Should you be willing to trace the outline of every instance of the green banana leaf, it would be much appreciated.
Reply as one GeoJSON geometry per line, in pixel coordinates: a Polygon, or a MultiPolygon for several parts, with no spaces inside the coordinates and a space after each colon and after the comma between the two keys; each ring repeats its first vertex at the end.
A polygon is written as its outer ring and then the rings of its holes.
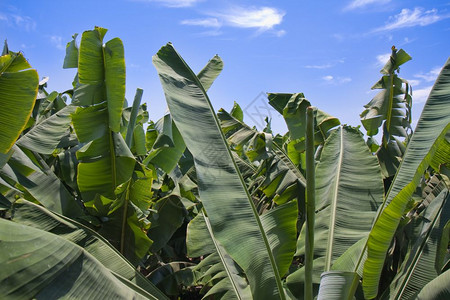
{"type": "Polygon", "coordinates": [[[358,274],[354,272],[336,271],[328,271],[321,274],[320,286],[317,298],[317,300],[352,300],[357,287],[357,283],[359,279],[358,274]]]}
{"type": "MultiPolygon", "coordinates": [[[[189,256],[194,257],[204,256],[212,253],[219,256],[222,268],[213,269],[217,272],[225,271],[223,281],[225,282],[215,283],[213,287],[205,296],[222,291],[234,291],[226,294],[227,298],[232,296],[238,299],[246,299],[250,297],[249,290],[246,289],[246,284],[243,285],[243,280],[233,263],[220,244],[215,238],[211,230],[208,218],[202,215],[199,215],[189,223],[186,240],[189,256]],[[220,284],[220,288],[215,285],[220,284]]],[[[295,247],[296,228],[297,214],[298,214],[296,201],[291,201],[272,210],[261,216],[261,222],[266,233],[281,276],[285,274],[291,264],[295,247]]],[[[194,269],[200,269],[204,267],[202,263],[200,267],[194,269]]]]}
{"type": "Polygon", "coordinates": [[[17,145],[42,154],[52,154],[61,142],[64,137],[69,135],[69,129],[71,122],[71,114],[75,112],[76,106],[68,105],[47,119],[41,122],[35,126],[17,141],[17,145]]]}
{"type": "Polygon", "coordinates": [[[203,213],[199,213],[188,225],[186,236],[186,243],[188,256],[192,257],[209,256],[200,263],[200,264],[193,268],[193,271],[202,274],[197,280],[207,286],[212,285],[205,295],[205,299],[208,295],[219,294],[215,297],[226,299],[247,299],[251,298],[250,290],[245,278],[240,275],[242,271],[225,251],[218,241],[214,238],[208,218],[203,213]]]}
{"type": "Polygon", "coordinates": [[[0,171],[0,177],[7,182],[14,186],[23,193],[26,198],[32,201],[37,201],[50,210],[63,215],[75,217],[83,214],[81,207],[76,201],[74,196],[66,187],[50,168],[41,160],[42,165],[38,166],[35,162],[38,156],[31,153],[28,155],[15,144],[12,149],[14,151],[9,161],[0,171]]]}
{"type": "MultiPolygon", "coordinates": [[[[301,207],[304,206],[302,187],[306,186],[306,181],[303,175],[280,147],[274,143],[270,143],[271,136],[263,143],[258,151],[261,155],[258,157],[267,157],[262,163],[266,168],[260,168],[259,173],[266,177],[260,187],[267,197],[273,197],[273,201],[280,205],[294,198],[298,198],[301,207]],[[271,147],[272,150],[266,149],[271,147]]],[[[247,125],[224,110],[220,109],[218,114],[221,124],[222,129],[236,153],[240,153],[240,149],[244,149],[246,143],[259,135],[263,134],[265,138],[270,134],[261,133],[256,130],[251,128],[247,125]]],[[[239,107],[236,103],[235,110],[239,107]]],[[[248,151],[244,154],[248,155],[248,151]]]]}
{"type": "Polygon", "coordinates": [[[10,150],[17,139],[26,126],[32,112],[36,97],[38,92],[39,80],[37,71],[32,68],[21,53],[8,52],[0,57],[0,126],[2,129],[0,132],[0,154],[5,154],[10,150]]]}
{"type": "Polygon", "coordinates": [[[76,39],[78,35],[78,34],[75,33],[72,37],[72,41],[68,42],[66,46],[66,54],[64,60],[63,67],[64,69],[71,68],[77,68],[78,66],[78,54],[79,56],[78,48],[76,44],[76,39]]]}
{"type": "Polygon", "coordinates": [[[404,157],[386,198],[385,204],[379,209],[383,211],[375,223],[368,240],[368,258],[364,266],[364,279],[363,284],[365,296],[370,299],[376,297],[378,290],[378,284],[387,250],[408,202],[426,168],[430,165],[436,168],[435,164],[448,162],[448,143],[445,137],[449,127],[450,119],[450,58],[444,66],[433,87],[422,113],[415,131],[409,143],[404,157]]]}
{"type": "Polygon", "coordinates": [[[68,298],[79,299],[83,298],[92,299],[96,298],[103,299],[158,299],[158,297],[147,292],[131,282],[103,266],[95,257],[78,245],[54,234],[38,229],[3,219],[0,220],[0,267],[2,271],[0,278],[0,293],[4,299],[23,299],[40,298],[47,299],[68,298]]]}
{"type": "Polygon", "coordinates": [[[85,202],[85,206],[90,214],[99,218],[102,222],[98,232],[107,239],[131,262],[136,266],[144,256],[147,255],[152,243],[147,234],[150,226],[150,222],[147,218],[150,212],[150,207],[152,204],[152,196],[151,189],[153,178],[153,171],[146,169],[143,165],[137,164],[131,179],[117,187],[113,198],[108,198],[97,194],[93,200],[85,202]]]}
{"type": "Polygon", "coordinates": [[[115,188],[130,179],[135,165],[134,157],[125,143],[120,133],[114,133],[109,130],[108,125],[108,112],[106,103],[99,104],[87,107],[78,107],[72,117],[74,129],[80,143],[86,144],[77,152],[78,166],[78,187],[82,194],[84,201],[89,201],[95,198],[96,194],[100,194],[106,197],[115,198],[115,188]]]}
{"type": "Polygon", "coordinates": [[[169,195],[158,200],[151,207],[158,212],[150,214],[149,221],[151,222],[151,226],[147,233],[149,237],[153,242],[150,250],[156,253],[158,251],[165,246],[175,232],[184,222],[187,212],[179,197],[175,195],[169,195]]]}
{"type": "MultiPolygon", "coordinates": [[[[380,170],[377,160],[368,149],[360,132],[348,126],[341,126],[334,131],[326,141],[321,154],[320,161],[316,169],[316,205],[314,253],[316,257],[325,257],[325,271],[329,271],[334,261],[344,253],[350,247],[368,234],[371,228],[378,208],[383,200],[384,188],[380,170]]],[[[305,250],[305,236],[306,232],[302,231],[298,239],[296,256],[303,255],[305,250]]]]}
{"type": "MultiPolygon", "coordinates": [[[[115,38],[107,42],[103,45],[103,38],[108,30],[100,27],[95,27],[95,30],[85,31],[82,35],[80,45],[78,63],[78,78],[80,84],[87,84],[86,88],[99,89],[105,89],[104,94],[106,97],[108,105],[108,124],[110,129],[114,132],[120,132],[120,123],[123,105],[125,98],[125,69],[124,50],[122,42],[119,38],[115,38]]],[[[97,97],[93,97],[93,104],[103,102],[105,99],[97,97]]]]}
{"type": "Polygon", "coordinates": [[[384,121],[383,130],[383,138],[387,143],[392,135],[403,137],[407,137],[406,128],[410,127],[407,114],[411,97],[407,83],[404,79],[399,78],[395,73],[399,66],[412,59],[403,49],[397,50],[393,47],[391,56],[388,62],[380,72],[385,75],[371,89],[382,89],[369,103],[364,106],[366,109],[360,114],[361,121],[369,136],[373,136],[378,133],[378,129],[384,121]],[[406,90],[401,87],[406,83],[406,90]]]}
{"type": "Polygon", "coordinates": [[[173,122],[170,114],[168,114],[155,123],[155,129],[159,132],[157,137],[149,154],[144,161],[144,164],[152,163],[160,168],[167,173],[170,173],[177,165],[186,148],[186,146],[176,126],[173,122]]]}
{"type": "Polygon", "coordinates": [[[450,285],[448,284],[450,281],[450,270],[446,271],[434,279],[430,282],[426,284],[417,296],[416,300],[442,300],[450,298],[450,285]]]}
{"type": "MultiPolygon", "coordinates": [[[[144,162],[146,164],[151,163],[155,164],[169,174],[176,167],[186,148],[186,146],[176,126],[172,121],[172,117],[170,115],[166,115],[156,123],[155,127],[159,133],[157,138],[153,145],[152,149],[144,162]]],[[[198,74],[197,76],[205,91],[207,91],[223,69],[223,63],[220,57],[216,55],[212,58],[198,74]]]]}
{"type": "MultiPolygon", "coordinates": [[[[312,104],[305,98],[303,93],[290,94],[282,93],[269,93],[268,96],[269,104],[277,110],[283,117],[288,127],[292,146],[299,152],[303,152],[305,150],[306,108],[312,104]]],[[[314,126],[315,135],[314,137],[316,145],[322,143],[328,137],[330,129],[339,125],[340,125],[340,121],[336,118],[317,108],[315,108],[314,117],[315,117],[314,126]]]]}
{"type": "Polygon", "coordinates": [[[203,87],[199,80],[175,50],[170,42],[153,57],[153,62],[158,72],[165,94],[172,117],[194,159],[198,181],[198,186],[200,197],[210,220],[213,233],[229,255],[242,267],[249,280],[253,296],[258,299],[273,299],[277,298],[286,299],[278,269],[267,238],[253,202],[249,194],[221,130],[219,122],[203,87]]]}
{"type": "Polygon", "coordinates": [[[160,291],[138,271],[103,237],[96,232],[72,219],[54,213],[49,211],[43,207],[24,200],[20,200],[14,203],[12,216],[12,221],[54,234],[78,245],[88,252],[107,268],[116,274],[130,281],[141,288],[152,294],[158,299],[166,299],[166,296],[160,291]]]}
{"type": "Polygon", "coordinates": [[[392,299],[411,299],[423,288],[425,284],[437,277],[440,273],[440,269],[436,270],[434,267],[437,256],[439,241],[442,235],[446,223],[450,218],[450,198],[448,190],[444,190],[435,198],[427,208],[423,215],[423,222],[420,234],[409,253],[406,260],[394,279],[388,292],[381,297],[392,299]]]}
{"type": "Polygon", "coordinates": [[[216,55],[211,59],[210,59],[203,69],[197,74],[197,76],[205,91],[208,91],[212,84],[214,82],[221,72],[223,68],[223,62],[221,58],[217,55],[216,55]]]}
{"type": "Polygon", "coordinates": [[[131,149],[132,145],[134,130],[135,132],[136,121],[139,111],[141,101],[143,93],[143,89],[137,88],[135,95],[135,96],[130,114],[129,121],[127,127],[125,139],[127,146],[131,149]]]}

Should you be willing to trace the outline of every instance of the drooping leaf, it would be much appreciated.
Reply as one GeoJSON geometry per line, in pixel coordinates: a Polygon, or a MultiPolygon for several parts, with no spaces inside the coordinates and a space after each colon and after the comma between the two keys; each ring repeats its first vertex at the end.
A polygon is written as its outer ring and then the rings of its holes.
{"type": "Polygon", "coordinates": [[[50,210],[68,216],[78,216],[82,214],[81,206],[76,201],[74,195],[72,195],[61,181],[47,165],[37,166],[29,156],[17,146],[13,146],[13,153],[9,161],[0,171],[0,177],[10,181],[14,184],[18,184],[17,188],[23,193],[30,195],[33,201],[37,201],[50,210]]]}
{"type": "Polygon", "coordinates": [[[54,234],[28,226],[5,220],[0,218],[0,250],[0,264],[2,271],[0,278],[0,292],[5,299],[56,298],[110,298],[159,299],[106,268],[94,257],[78,245],[54,234]],[[125,285],[122,281],[128,281],[125,285]]]}
{"type": "Polygon", "coordinates": [[[69,105],[47,119],[35,126],[17,141],[17,145],[42,154],[52,154],[54,150],[58,147],[63,137],[69,134],[68,130],[70,126],[71,120],[70,115],[75,112],[76,108],[77,107],[69,105]]]}
{"type": "Polygon", "coordinates": [[[24,200],[20,200],[14,204],[14,211],[12,221],[39,229],[59,236],[83,248],[93,256],[108,269],[152,294],[159,299],[166,299],[165,295],[160,292],[157,288],[138,271],[113,247],[100,235],[96,232],[72,219],[59,215],[54,214],[42,207],[24,200]]]}
{"type": "Polygon", "coordinates": [[[221,72],[223,68],[223,62],[221,58],[217,55],[215,55],[205,66],[197,75],[197,76],[201,83],[205,91],[208,91],[212,84],[221,72]]]}

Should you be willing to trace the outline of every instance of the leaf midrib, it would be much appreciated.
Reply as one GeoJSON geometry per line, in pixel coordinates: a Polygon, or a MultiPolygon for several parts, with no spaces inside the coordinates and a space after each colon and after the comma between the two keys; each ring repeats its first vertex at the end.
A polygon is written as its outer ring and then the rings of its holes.
{"type": "Polygon", "coordinates": [[[341,167],[343,159],[344,137],[343,139],[344,131],[342,125],[340,128],[340,149],[338,163],[338,167],[334,191],[332,200],[331,209],[331,215],[329,225],[329,231],[327,243],[327,250],[325,264],[325,271],[329,271],[331,267],[332,254],[335,226],[336,215],[337,205],[337,198],[340,180],[341,174],[341,167]]]}

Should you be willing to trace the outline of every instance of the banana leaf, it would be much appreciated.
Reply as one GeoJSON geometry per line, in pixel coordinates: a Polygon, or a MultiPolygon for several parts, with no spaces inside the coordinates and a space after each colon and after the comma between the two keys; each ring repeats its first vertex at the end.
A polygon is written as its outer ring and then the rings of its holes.
{"type": "MultiPolygon", "coordinates": [[[[383,200],[384,189],[380,169],[376,159],[367,148],[360,132],[350,127],[344,126],[335,130],[326,141],[316,171],[316,196],[315,247],[315,257],[325,257],[325,271],[329,271],[335,260],[354,244],[367,235],[370,230],[378,208],[383,200]]],[[[296,256],[303,255],[305,244],[304,238],[306,233],[302,231],[298,239],[296,256]]]]}
{"type": "Polygon", "coordinates": [[[38,229],[3,219],[0,219],[0,266],[2,270],[0,277],[0,293],[4,299],[25,299],[38,298],[49,299],[64,298],[139,299],[159,299],[157,295],[152,295],[126,279],[108,269],[98,261],[95,257],[78,245],[54,234],[38,229]]]}
{"type": "Polygon", "coordinates": [[[431,203],[424,212],[422,222],[422,226],[419,237],[417,238],[404,263],[394,279],[389,290],[381,297],[392,299],[411,299],[423,288],[425,284],[431,281],[439,275],[441,270],[433,267],[437,256],[439,241],[442,235],[445,226],[450,217],[450,198],[448,190],[443,190],[431,203]]]}
{"type": "Polygon", "coordinates": [[[2,129],[0,132],[0,154],[4,154],[9,151],[27,124],[33,109],[38,91],[38,87],[39,81],[37,71],[31,68],[30,64],[26,60],[21,53],[9,52],[5,43],[6,50],[5,54],[0,57],[0,125],[2,129]]]}
{"type": "Polygon", "coordinates": [[[370,299],[376,297],[378,290],[378,285],[387,250],[408,202],[418,183],[423,173],[429,165],[438,170],[438,163],[447,163],[450,156],[448,152],[448,142],[445,136],[449,128],[450,118],[450,58],[444,66],[433,87],[422,113],[415,131],[407,147],[406,152],[383,205],[380,209],[382,212],[375,223],[368,240],[368,258],[364,266],[364,279],[363,284],[365,296],[370,299]]]}
{"type": "Polygon", "coordinates": [[[194,157],[200,197],[210,220],[213,233],[229,255],[238,263],[245,272],[249,280],[253,297],[260,299],[271,299],[278,298],[285,299],[285,295],[277,266],[268,241],[255,207],[221,130],[219,122],[203,87],[199,80],[175,50],[170,42],[153,57],[153,62],[158,72],[170,111],[176,125],[182,135],[187,147],[194,157]]]}
{"type": "Polygon", "coordinates": [[[74,220],[54,213],[49,211],[43,207],[24,200],[20,200],[14,203],[12,217],[12,221],[54,234],[81,247],[97,259],[104,266],[116,274],[131,282],[150,293],[159,299],[166,299],[166,296],[138,271],[103,237],[96,232],[74,220]]]}

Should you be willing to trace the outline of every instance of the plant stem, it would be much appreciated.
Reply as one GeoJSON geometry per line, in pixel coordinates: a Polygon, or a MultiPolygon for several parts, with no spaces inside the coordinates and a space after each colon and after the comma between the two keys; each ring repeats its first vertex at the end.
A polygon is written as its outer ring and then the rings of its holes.
{"type": "Polygon", "coordinates": [[[125,141],[127,145],[131,150],[132,143],[132,139],[135,125],[136,125],[136,120],[143,93],[143,91],[141,88],[137,88],[131,112],[126,135],[125,140],[125,141]]]}
{"type": "Polygon", "coordinates": [[[315,171],[314,148],[314,108],[310,106],[306,111],[306,206],[306,226],[305,259],[305,277],[304,300],[313,300],[313,285],[312,281],[313,269],[314,247],[314,232],[315,210],[315,171]]]}
{"type": "MultiPolygon", "coordinates": [[[[395,70],[394,68],[390,71],[389,78],[390,82],[389,83],[389,104],[387,112],[386,123],[386,129],[388,136],[386,137],[384,132],[383,135],[383,145],[386,149],[387,148],[389,140],[390,140],[391,130],[390,130],[392,115],[393,102],[394,90],[394,82],[395,70]]],[[[395,61],[396,57],[396,50],[395,46],[392,46],[391,51],[392,49],[391,60],[395,61]]]]}
{"type": "Polygon", "coordinates": [[[129,192],[131,187],[131,179],[128,183],[128,184],[127,188],[125,192],[125,196],[122,220],[121,234],[120,247],[120,253],[125,256],[124,252],[125,236],[125,231],[127,219],[128,211],[129,196],[129,192]]]}

